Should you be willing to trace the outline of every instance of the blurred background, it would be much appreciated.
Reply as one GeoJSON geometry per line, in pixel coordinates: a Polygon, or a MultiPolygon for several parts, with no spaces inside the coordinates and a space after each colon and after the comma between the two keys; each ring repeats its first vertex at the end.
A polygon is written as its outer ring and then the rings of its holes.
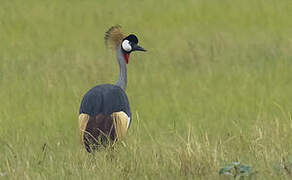
{"type": "MultiPolygon", "coordinates": [[[[104,33],[113,25],[120,24],[126,33],[133,33],[138,36],[140,45],[149,51],[145,53],[132,53],[128,68],[128,83],[127,92],[132,110],[132,124],[129,134],[129,147],[142,147],[146,154],[156,150],[165,154],[165,149],[170,147],[179,148],[177,144],[191,135],[199,139],[207,136],[211,144],[232,137],[237,138],[243,135],[249,136],[260,126],[265,135],[276,134],[275,127],[283,134],[270,138],[277,141],[281,135],[284,141],[278,141],[279,148],[273,151],[275,156],[282,145],[286,144],[285,154],[289,154],[291,136],[292,76],[292,2],[288,0],[219,0],[156,1],[152,0],[131,1],[127,0],[120,1],[90,0],[82,1],[70,0],[11,0],[0,2],[0,98],[0,160],[6,163],[0,164],[0,170],[9,175],[9,165],[15,170],[16,176],[6,176],[16,179],[26,173],[28,178],[52,178],[50,173],[62,167],[57,161],[66,154],[72,155],[69,159],[75,158],[74,154],[81,153],[82,157],[86,156],[79,144],[77,130],[77,122],[79,106],[83,95],[92,87],[98,84],[113,83],[117,80],[119,74],[114,52],[104,46],[104,33]],[[27,162],[33,164],[36,155],[44,144],[51,148],[52,163],[46,162],[49,169],[36,171],[35,167],[27,166],[27,162]],[[23,158],[13,160],[15,154],[23,158]]],[[[240,159],[236,152],[249,153],[250,149],[244,149],[252,140],[247,138],[246,142],[235,141],[231,146],[239,149],[222,151],[221,162],[240,159]]],[[[80,178],[87,176],[64,171],[60,179],[70,176],[80,178]]],[[[255,158],[247,154],[242,158],[249,162],[255,158]]],[[[165,167],[165,172],[173,168],[183,167],[181,162],[177,166],[165,167]]],[[[263,141],[267,150],[271,147],[270,140],[263,141]]],[[[218,158],[213,168],[217,169],[220,164],[218,158]]],[[[135,171],[143,169],[145,165],[140,165],[135,171]]],[[[68,164],[79,162],[78,158],[68,164]]],[[[156,174],[153,178],[164,177],[156,174]]],[[[145,160],[141,155],[141,163],[145,160]]],[[[137,173],[134,177],[142,175],[137,173]]],[[[181,177],[178,172],[176,177],[181,177]]]]}

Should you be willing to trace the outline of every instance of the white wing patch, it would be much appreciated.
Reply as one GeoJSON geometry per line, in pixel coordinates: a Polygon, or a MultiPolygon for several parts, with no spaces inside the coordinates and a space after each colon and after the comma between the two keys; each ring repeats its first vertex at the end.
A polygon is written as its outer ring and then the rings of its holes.
{"type": "Polygon", "coordinates": [[[128,119],[127,124],[127,130],[129,128],[130,122],[130,117],[128,117],[126,113],[123,112],[128,119]]]}

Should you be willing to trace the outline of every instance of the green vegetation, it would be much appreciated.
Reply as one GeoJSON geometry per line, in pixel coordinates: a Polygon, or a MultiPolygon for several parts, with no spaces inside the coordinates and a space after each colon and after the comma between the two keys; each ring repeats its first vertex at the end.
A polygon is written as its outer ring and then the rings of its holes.
{"type": "Polygon", "coordinates": [[[229,177],[219,175],[219,170],[232,162],[239,162],[250,165],[256,173],[255,179],[292,179],[292,111],[292,4],[290,0],[226,0],[150,1],[60,0],[1,1],[0,11],[0,179],[178,179],[225,179],[229,177]],[[82,97],[87,90],[97,84],[116,82],[118,75],[118,69],[114,53],[104,47],[103,35],[108,28],[116,24],[121,24],[126,32],[137,34],[142,46],[149,50],[147,53],[132,53],[128,68],[129,76],[127,92],[132,107],[132,124],[124,144],[118,144],[115,149],[101,151],[91,156],[80,146],[77,130],[77,122],[79,106],[82,97]]]}

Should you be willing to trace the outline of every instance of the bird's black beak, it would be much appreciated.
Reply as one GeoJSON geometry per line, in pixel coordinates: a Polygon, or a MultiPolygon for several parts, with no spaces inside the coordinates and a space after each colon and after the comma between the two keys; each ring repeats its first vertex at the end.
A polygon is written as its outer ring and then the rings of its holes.
{"type": "Polygon", "coordinates": [[[134,43],[132,45],[132,51],[144,51],[145,53],[146,50],[140,46],[134,43]]]}

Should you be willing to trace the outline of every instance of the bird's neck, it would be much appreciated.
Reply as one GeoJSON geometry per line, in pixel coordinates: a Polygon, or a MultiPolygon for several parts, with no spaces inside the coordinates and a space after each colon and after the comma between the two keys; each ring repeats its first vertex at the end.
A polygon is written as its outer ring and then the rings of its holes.
{"type": "Polygon", "coordinates": [[[121,47],[117,48],[117,59],[119,66],[120,73],[119,74],[119,78],[115,85],[119,86],[120,87],[124,90],[126,90],[127,82],[127,69],[126,62],[124,58],[124,54],[121,48],[119,48],[121,47]]]}

